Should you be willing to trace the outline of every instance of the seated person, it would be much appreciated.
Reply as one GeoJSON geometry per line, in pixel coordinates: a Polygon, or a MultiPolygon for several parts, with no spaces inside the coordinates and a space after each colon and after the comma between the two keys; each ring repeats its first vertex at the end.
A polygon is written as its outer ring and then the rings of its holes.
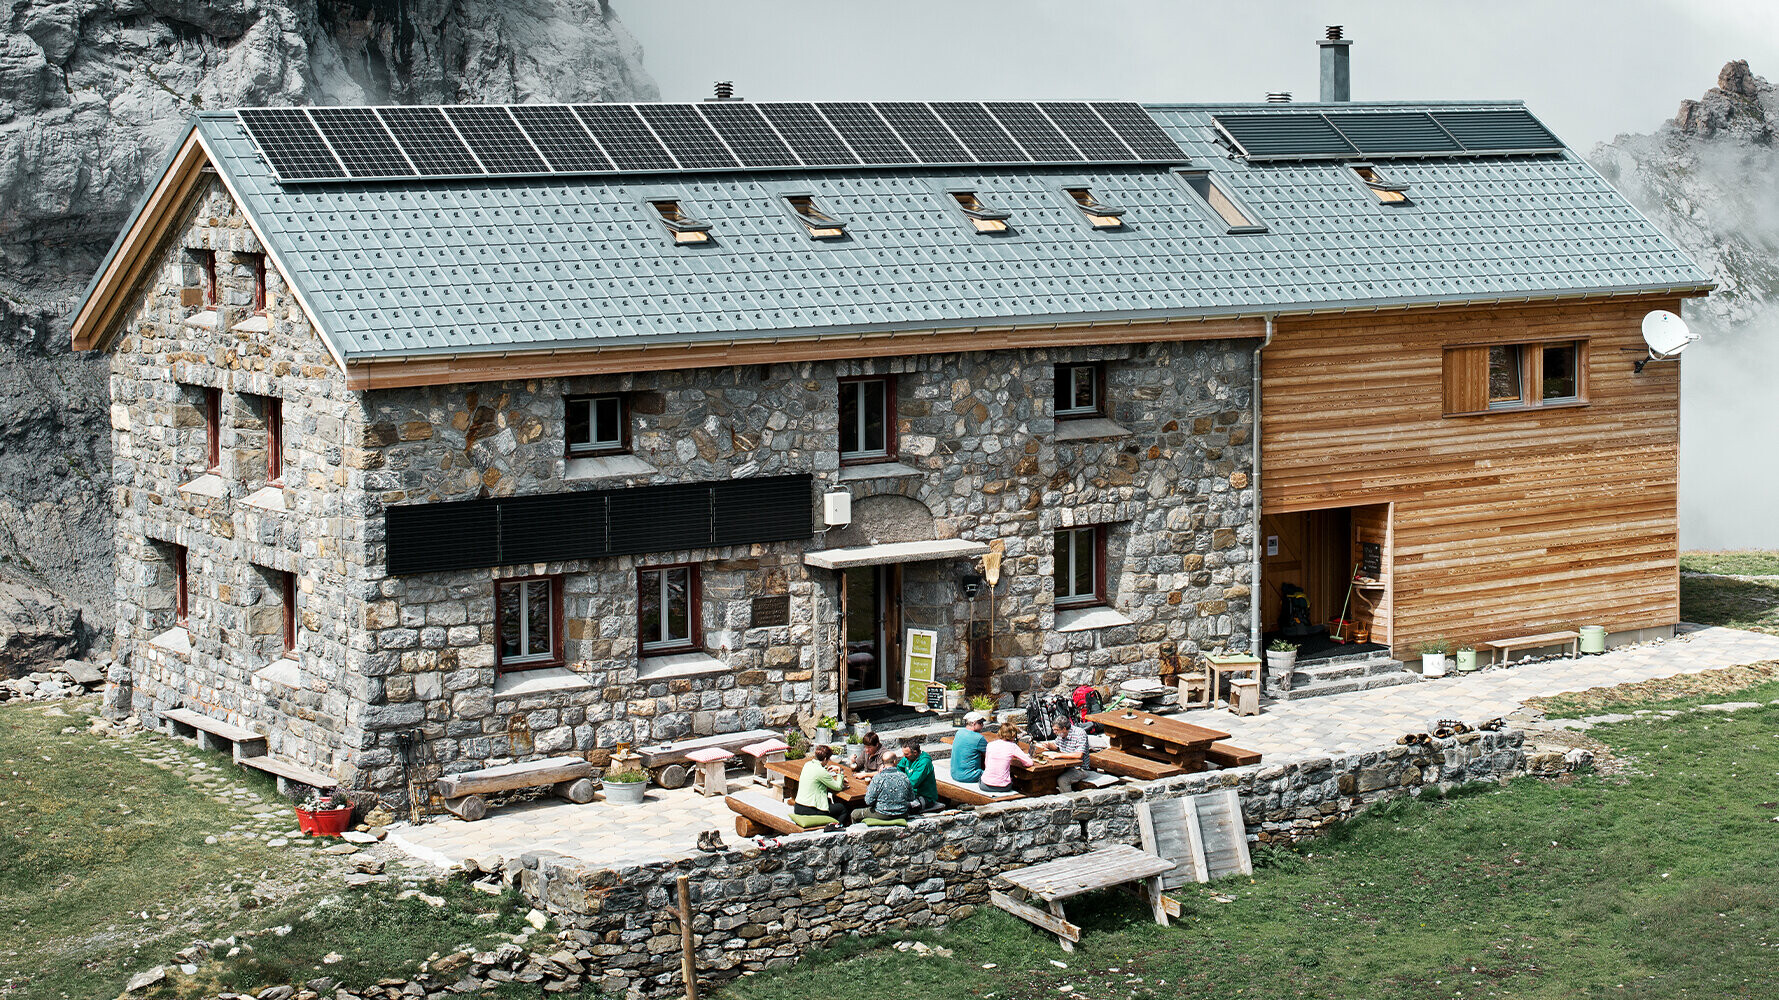
{"type": "Polygon", "coordinates": [[[910,812],[909,804],[913,797],[912,788],[906,775],[901,769],[894,767],[885,767],[874,776],[867,788],[865,796],[865,808],[854,817],[859,820],[889,820],[906,819],[910,812]]]}
{"type": "Polygon", "coordinates": [[[817,745],[812,749],[810,757],[799,774],[797,795],[792,812],[801,815],[826,815],[839,824],[846,822],[848,809],[830,793],[845,789],[845,782],[837,765],[831,765],[832,748],[827,745],[817,745]]]}
{"type": "Polygon", "coordinates": [[[920,738],[909,738],[903,742],[901,759],[896,762],[896,767],[906,774],[914,794],[910,804],[910,811],[919,812],[936,807],[939,802],[933,759],[921,747],[920,738]]]}
{"type": "Polygon", "coordinates": [[[859,744],[853,751],[850,764],[855,773],[863,774],[877,771],[885,767],[884,763],[881,740],[876,731],[864,733],[859,744]]]}
{"type": "Polygon", "coordinates": [[[1042,744],[1042,749],[1049,751],[1052,758],[1077,762],[1077,766],[1061,773],[1058,777],[1058,790],[1064,792],[1071,791],[1077,783],[1083,781],[1091,770],[1087,730],[1070,722],[1067,718],[1059,716],[1053,723],[1054,740],[1042,744]]]}
{"type": "Polygon", "coordinates": [[[955,735],[949,765],[951,780],[961,783],[974,783],[982,778],[984,757],[989,742],[982,732],[988,716],[980,712],[973,711],[964,716],[965,727],[955,735]]]}
{"type": "Polygon", "coordinates": [[[1018,741],[1018,726],[1009,720],[1003,724],[999,731],[1000,740],[986,744],[984,763],[979,786],[984,792],[997,793],[1012,792],[1016,790],[1011,783],[1010,766],[1016,761],[1030,767],[1034,761],[1021,748],[1018,741]]]}

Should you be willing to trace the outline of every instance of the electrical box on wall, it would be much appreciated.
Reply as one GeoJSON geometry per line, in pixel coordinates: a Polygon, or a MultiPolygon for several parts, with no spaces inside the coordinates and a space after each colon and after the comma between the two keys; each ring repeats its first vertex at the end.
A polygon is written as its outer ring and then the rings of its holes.
{"type": "Polygon", "coordinates": [[[1266,538],[1266,554],[1268,557],[1277,556],[1279,552],[1279,539],[1277,535],[1268,535],[1266,538]]]}
{"type": "Polygon", "coordinates": [[[825,494],[823,498],[823,508],[824,524],[829,527],[842,527],[851,523],[851,493],[846,491],[837,491],[825,494]]]}

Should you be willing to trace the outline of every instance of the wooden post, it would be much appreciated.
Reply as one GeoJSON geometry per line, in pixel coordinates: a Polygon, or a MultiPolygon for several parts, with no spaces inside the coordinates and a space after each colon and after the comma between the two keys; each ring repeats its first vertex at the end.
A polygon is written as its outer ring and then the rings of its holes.
{"type": "Polygon", "coordinates": [[[682,874],[677,877],[678,911],[681,928],[682,958],[682,974],[685,984],[687,1000],[698,1000],[698,990],[697,975],[694,958],[694,945],[688,875],[682,874]]]}

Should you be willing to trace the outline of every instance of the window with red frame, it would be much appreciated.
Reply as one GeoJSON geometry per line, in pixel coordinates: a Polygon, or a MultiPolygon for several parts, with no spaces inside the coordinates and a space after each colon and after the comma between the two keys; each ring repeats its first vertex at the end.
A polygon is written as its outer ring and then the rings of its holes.
{"type": "Polygon", "coordinates": [[[839,383],[840,455],[842,463],[857,464],[892,461],[896,456],[895,407],[894,380],[887,377],[844,378],[839,383]]]}
{"type": "Polygon", "coordinates": [[[701,644],[701,599],[698,566],[682,565],[640,568],[638,572],[639,618],[639,633],[642,656],[696,650],[701,644]]]}
{"type": "Polygon", "coordinates": [[[267,268],[264,254],[256,254],[251,257],[254,278],[253,293],[253,308],[256,315],[264,315],[267,305],[267,268]]]}
{"type": "Polygon", "coordinates": [[[497,664],[501,670],[525,669],[562,663],[562,631],[561,578],[553,576],[496,581],[495,600],[497,635],[497,664]]]}
{"type": "Polygon", "coordinates": [[[204,249],[193,249],[190,253],[199,266],[202,276],[205,306],[213,308],[218,304],[219,298],[216,254],[214,250],[204,249]]]}
{"type": "Polygon", "coordinates": [[[265,441],[268,484],[280,484],[282,480],[283,424],[282,399],[268,396],[262,398],[262,409],[266,437],[265,441]]]}
{"type": "Polygon", "coordinates": [[[221,415],[222,393],[218,387],[205,387],[203,391],[204,395],[204,414],[206,441],[206,469],[210,472],[216,472],[220,466],[221,448],[221,415]]]}
{"type": "Polygon", "coordinates": [[[297,638],[297,581],[294,573],[280,572],[278,576],[282,617],[282,638],[283,652],[287,655],[292,655],[296,652],[297,638]]]}
{"type": "Polygon", "coordinates": [[[189,614],[188,551],[185,546],[171,545],[169,556],[173,576],[175,624],[182,626],[187,625],[189,614]]]}

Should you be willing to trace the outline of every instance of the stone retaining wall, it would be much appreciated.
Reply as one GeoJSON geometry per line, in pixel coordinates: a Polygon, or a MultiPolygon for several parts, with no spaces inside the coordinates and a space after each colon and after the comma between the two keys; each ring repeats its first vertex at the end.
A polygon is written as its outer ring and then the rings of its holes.
{"type": "Polygon", "coordinates": [[[517,881],[522,892],[555,919],[588,958],[589,981],[609,992],[648,997],[678,994],[679,932],[672,916],[678,875],[691,875],[700,974],[713,981],[791,964],[809,949],[840,937],[939,925],[968,916],[987,902],[989,882],[1002,871],[1082,852],[1092,845],[1138,842],[1137,805],[1234,786],[1239,792],[1248,833],[1256,841],[1290,842],[1308,837],[1378,801],[1481,781],[1499,781],[1524,772],[1523,733],[1466,733],[1443,749],[1412,747],[1199,774],[1146,784],[997,804],[920,820],[905,829],[853,827],[839,833],[799,835],[767,849],[750,848],[616,870],[600,869],[548,851],[525,855],[517,881]]]}

